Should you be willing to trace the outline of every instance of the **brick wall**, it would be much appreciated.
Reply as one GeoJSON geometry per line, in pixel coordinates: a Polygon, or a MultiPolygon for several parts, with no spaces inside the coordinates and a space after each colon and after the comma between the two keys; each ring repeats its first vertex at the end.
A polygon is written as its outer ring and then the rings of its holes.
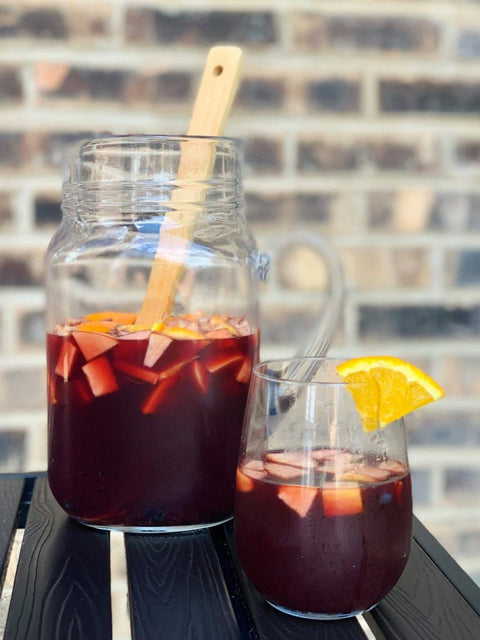
{"type": "MultiPolygon", "coordinates": [[[[44,341],[43,254],[59,218],[61,146],[69,140],[100,132],[184,132],[207,47],[220,41],[241,44],[246,54],[244,78],[227,132],[245,140],[247,216],[261,247],[269,247],[273,233],[286,234],[297,228],[328,236],[341,254],[349,283],[345,312],[332,352],[342,355],[390,352],[422,365],[446,387],[447,399],[414,415],[408,421],[417,513],[476,579],[480,579],[480,438],[480,57],[480,6],[476,1],[318,0],[182,0],[174,5],[161,0],[4,0],[0,5],[0,467],[1,471],[45,467],[44,341]]],[[[315,257],[300,248],[282,261],[262,299],[263,356],[291,354],[320,313],[315,257]]]]}

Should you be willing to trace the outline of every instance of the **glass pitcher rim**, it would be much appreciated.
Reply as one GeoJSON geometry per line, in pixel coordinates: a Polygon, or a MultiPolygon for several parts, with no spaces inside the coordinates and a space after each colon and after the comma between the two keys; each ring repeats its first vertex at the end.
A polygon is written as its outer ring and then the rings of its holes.
{"type": "MultiPolygon", "coordinates": [[[[308,380],[296,378],[293,373],[295,365],[303,363],[306,364],[324,363],[339,364],[348,360],[349,358],[322,356],[295,356],[284,358],[274,358],[262,360],[255,365],[252,370],[253,374],[258,378],[272,383],[281,384],[294,384],[300,386],[312,386],[351,387],[378,388],[378,384],[375,380],[354,382],[346,382],[337,374],[338,378],[334,379],[308,380]],[[284,365],[285,369],[291,372],[287,375],[276,376],[260,370],[263,368],[267,368],[275,365],[284,365]]],[[[331,377],[334,371],[324,372],[331,377]]]]}
{"type": "Polygon", "coordinates": [[[68,159],[72,153],[78,153],[79,150],[88,147],[89,145],[122,146],[133,143],[145,144],[165,141],[178,142],[193,141],[204,142],[225,143],[233,148],[240,149],[243,147],[243,140],[237,137],[181,134],[156,134],[141,133],[137,134],[101,134],[98,136],[85,136],[74,141],[68,142],[63,145],[64,153],[64,158],[68,159]]]}

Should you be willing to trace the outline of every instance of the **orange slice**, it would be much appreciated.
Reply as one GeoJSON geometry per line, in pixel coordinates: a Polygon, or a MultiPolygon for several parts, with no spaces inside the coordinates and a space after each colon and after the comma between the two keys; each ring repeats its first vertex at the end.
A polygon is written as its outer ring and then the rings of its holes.
{"type": "Polygon", "coordinates": [[[440,399],[444,394],[442,388],[425,373],[413,365],[398,358],[387,356],[374,356],[358,358],[346,361],[338,366],[337,370],[343,380],[350,384],[349,388],[354,398],[359,412],[362,418],[363,426],[365,431],[374,431],[378,426],[382,428],[418,408],[440,399]],[[376,381],[377,385],[357,386],[352,383],[367,383],[376,381]]]}
{"type": "Polygon", "coordinates": [[[109,320],[119,324],[131,324],[135,323],[137,315],[136,313],[125,312],[111,311],[104,311],[90,314],[85,316],[87,320],[92,321],[102,321],[109,320]]]}
{"type": "Polygon", "coordinates": [[[195,340],[204,339],[203,334],[186,328],[178,327],[173,327],[171,328],[166,328],[163,330],[163,334],[175,339],[184,340],[195,340]]]}

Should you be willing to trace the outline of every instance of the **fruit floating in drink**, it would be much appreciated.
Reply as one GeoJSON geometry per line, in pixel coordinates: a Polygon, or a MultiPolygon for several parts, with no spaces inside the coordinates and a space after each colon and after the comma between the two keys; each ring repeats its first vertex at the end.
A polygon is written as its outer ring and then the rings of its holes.
{"type": "Polygon", "coordinates": [[[234,526],[235,542],[241,564],[253,585],[268,602],[286,613],[306,618],[338,619],[357,615],[375,606],[396,584],[408,561],[412,531],[412,496],[403,415],[443,396],[441,388],[425,374],[408,363],[392,357],[374,357],[340,362],[326,358],[302,358],[262,363],[254,367],[237,471],[234,526]]]}
{"type": "Polygon", "coordinates": [[[245,318],[208,315],[200,311],[168,319],[150,327],[135,325],[135,314],[108,312],[94,314],[59,325],[47,337],[49,424],[49,482],[56,499],[67,513],[82,522],[96,526],[129,530],[170,530],[206,526],[225,520],[232,516],[236,461],[251,369],[257,358],[258,336],[245,318]]]}
{"type": "Polygon", "coordinates": [[[369,455],[338,450],[322,449],[312,451],[310,456],[304,456],[302,452],[269,452],[263,460],[242,460],[237,472],[237,489],[235,511],[235,538],[239,556],[248,577],[268,601],[277,606],[295,611],[338,614],[364,611],[376,604],[396,583],[406,564],[409,554],[412,524],[411,480],[407,468],[398,460],[368,460],[369,455]]]}

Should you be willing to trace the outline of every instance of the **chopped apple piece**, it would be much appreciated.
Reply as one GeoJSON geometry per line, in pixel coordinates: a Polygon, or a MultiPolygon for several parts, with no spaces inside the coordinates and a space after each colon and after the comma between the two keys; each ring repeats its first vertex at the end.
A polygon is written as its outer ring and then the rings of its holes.
{"type": "Polygon", "coordinates": [[[144,365],[148,367],[153,367],[160,357],[161,357],[172,341],[172,338],[156,333],[151,333],[148,344],[144,359],[144,365]]]}
{"type": "Polygon", "coordinates": [[[57,382],[58,378],[57,378],[48,371],[47,374],[47,395],[49,404],[57,404],[58,402],[57,382]]]}
{"type": "Polygon", "coordinates": [[[397,503],[400,507],[402,506],[404,493],[403,490],[403,480],[398,480],[395,484],[394,490],[395,498],[395,499],[397,503]]]}
{"type": "Polygon", "coordinates": [[[123,341],[133,341],[138,340],[136,341],[144,340],[148,339],[150,335],[150,330],[140,330],[142,331],[131,332],[127,331],[118,336],[118,340],[123,341]]]}
{"type": "Polygon", "coordinates": [[[209,331],[208,330],[205,334],[205,338],[212,339],[227,339],[231,337],[232,337],[232,335],[227,329],[223,328],[224,329],[216,329],[209,331]]]}
{"type": "Polygon", "coordinates": [[[278,496],[286,505],[292,509],[301,517],[305,517],[310,509],[317,494],[317,489],[313,487],[289,485],[281,485],[278,490],[278,496]]]}
{"type": "Polygon", "coordinates": [[[86,360],[89,361],[104,353],[112,348],[117,344],[117,340],[113,337],[101,334],[97,334],[89,332],[76,331],[72,334],[76,342],[86,360]]]}
{"type": "Polygon", "coordinates": [[[336,457],[337,453],[335,450],[329,449],[318,449],[311,452],[311,457],[318,462],[323,462],[327,460],[330,460],[336,457]]]}
{"type": "Polygon", "coordinates": [[[176,381],[176,377],[173,376],[166,379],[158,381],[141,406],[141,410],[143,414],[154,414],[167,395],[170,388],[176,381]]]}
{"type": "Polygon", "coordinates": [[[189,364],[196,358],[193,357],[186,358],[188,359],[178,361],[161,370],[158,374],[158,379],[161,380],[167,379],[173,376],[180,371],[189,364]]]}
{"type": "Polygon", "coordinates": [[[283,464],[295,467],[304,468],[310,468],[315,466],[314,462],[306,457],[302,452],[288,451],[282,452],[273,452],[267,453],[266,457],[268,461],[276,463],[283,464]]]}
{"type": "Polygon", "coordinates": [[[241,492],[246,493],[252,491],[254,487],[254,480],[248,475],[247,475],[241,470],[237,467],[236,478],[236,489],[241,492]]]}
{"type": "Polygon", "coordinates": [[[209,385],[209,373],[199,360],[194,360],[191,364],[191,371],[193,379],[196,384],[202,393],[206,393],[209,385]]]}
{"type": "Polygon", "coordinates": [[[359,486],[353,483],[348,485],[341,484],[330,487],[323,486],[322,491],[322,495],[323,507],[325,515],[330,517],[335,516],[341,516],[354,515],[362,512],[363,508],[361,491],[359,486]]]}
{"type": "Polygon", "coordinates": [[[238,382],[246,384],[249,383],[252,369],[252,363],[250,357],[246,356],[236,375],[236,379],[238,382]]]}
{"type": "Polygon", "coordinates": [[[77,356],[78,350],[70,340],[65,340],[62,345],[62,347],[56,364],[55,373],[66,381],[70,378],[71,372],[77,356]]]}
{"type": "Polygon", "coordinates": [[[151,369],[139,366],[125,360],[115,360],[115,364],[114,362],[115,369],[131,377],[136,379],[141,380],[150,384],[155,384],[158,379],[159,374],[151,370],[151,369]]]}
{"type": "Polygon", "coordinates": [[[300,477],[302,475],[303,469],[289,465],[276,463],[272,462],[266,462],[265,465],[265,469],[269,475],[271,475],[281,479],[288,480],[300,477]]]}
{"type": "Polygon", "coordinates": [[[111,366],[108,360],[104,355],[90,361],[82,367],[82,369],[89,383],[93,395],[97,397],[111,393],[112,393],[118,390],[118,384],[111,366]]]}
{"type": "Polygon", "coordinates": [[[238,352],[231,353],[223,353],[215,354],[203,362],[207,370],[211,373],[217,372],[219,370],[238,362],[243,359],[243,355],[238,352]]]}
{"type": "Polygon", "coordinates": [[[389,459],[380,463],[378,466],[379,469],[384,469],[390,472],[390,474],[400,475],[405,473],[405,467],[403,463],[398,460],[393,459],[389,459]]]}

